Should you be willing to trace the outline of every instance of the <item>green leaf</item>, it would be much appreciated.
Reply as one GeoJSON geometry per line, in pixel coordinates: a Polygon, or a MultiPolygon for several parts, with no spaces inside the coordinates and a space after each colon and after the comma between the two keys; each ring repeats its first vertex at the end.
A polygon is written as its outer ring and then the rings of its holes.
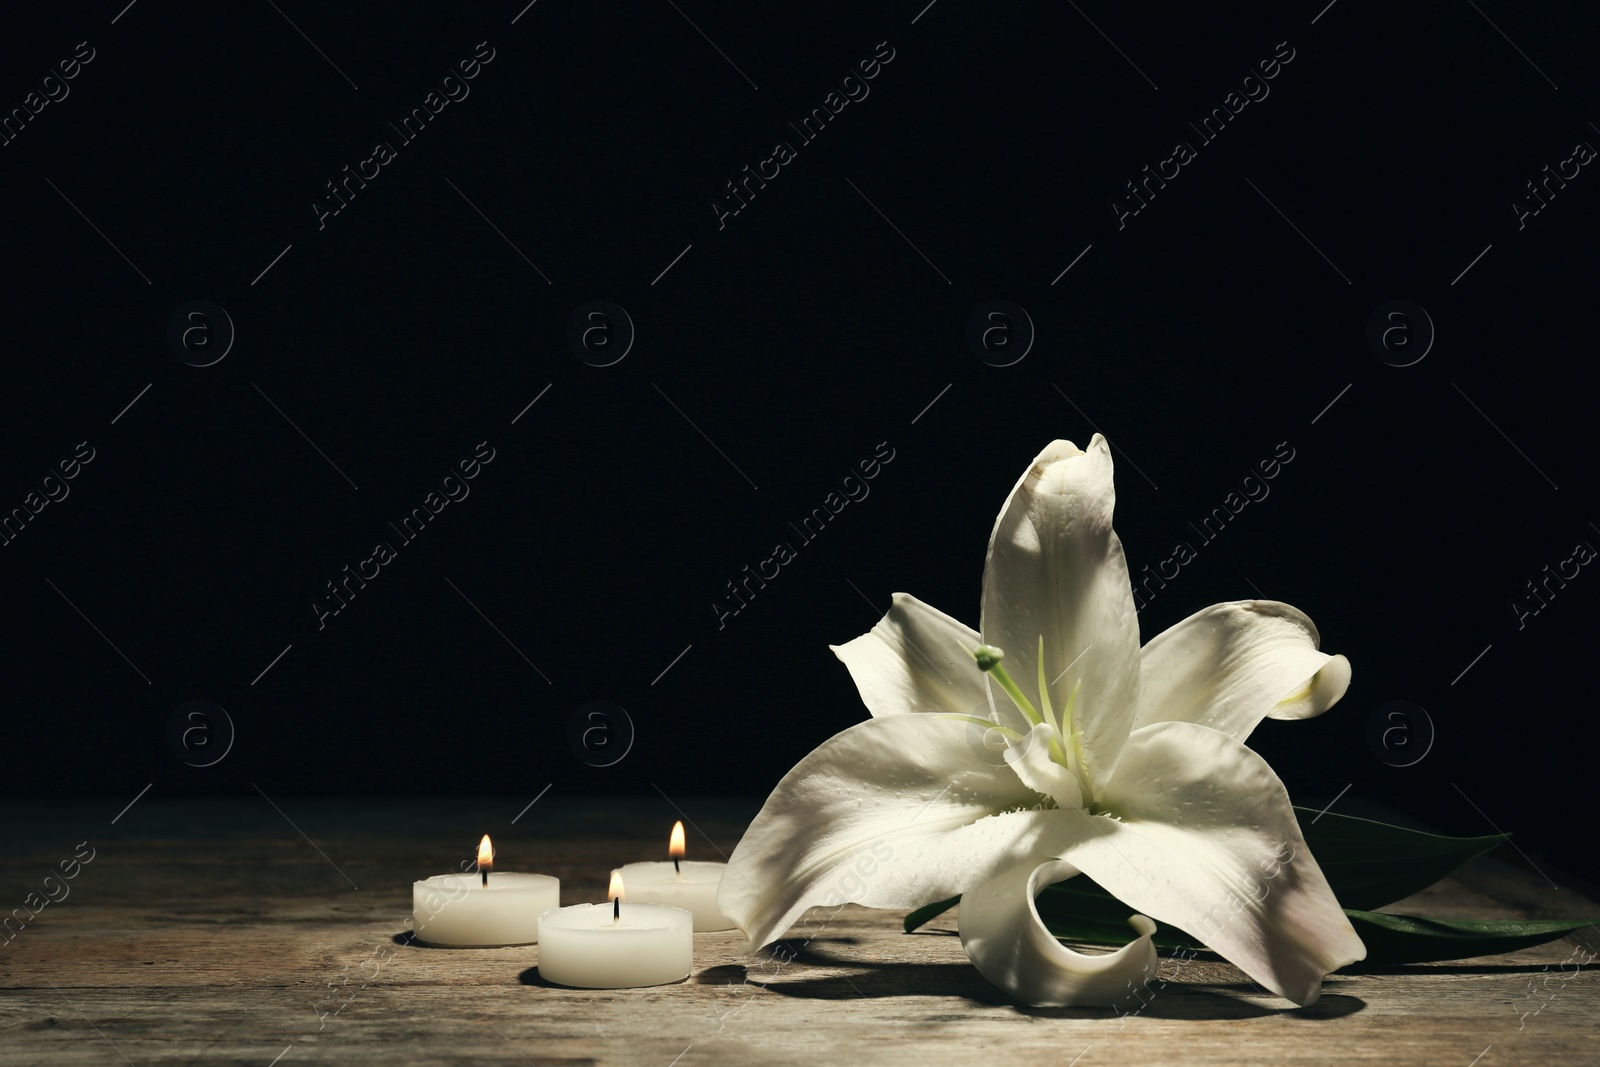
{"type": "MultiPolygon", "coordinates": [[[[1509,840],[1505,834],[1463,838],[1441,836],[1374,821],[1296,807],[1295,811],[1308,846],[1368,951],[1366,965],[1404,964],[1468,958],[1512,951],[1549,941],[1590,925],[1590,921],[1434,919],[1369,911],[1422,891],[1466,863],[1509,840]]],[[[1084,875],[1046,888],[1036,899],[1041,919],[1054,935],[1064,940],[1092,944],[1122,945],[1132,939],[1126,920],[1132,910],[1084,875]]],[[[1176,927],[1159,923],[1153,941],[1161,948],[1202,948],[1201,943],[1176,927]]],[[[903,920],[908,934],[955,905],[957,897],[915,910],[903,920]]]]}
{"type": "Polygon", "coordinates": [[[959,903],[960,896],[926,905],[911,912],[903,919],[903,929],[905,933],[911,933],[959,903]]]}
{"type": "Polygon", "coordinates": [[[1505,835],[1459,838],[1432,834],[1365,819],[1295,807],[1301,831],[1342,907],[1369,910],[1395,902],[1427,888],[1465,864],[1510,839],[1505,835]]]}
{"type": "MultiPolygon", "coordinates": [[[[1087,878],[1082,876],[1048,888],[1038,896],[1036,904],[1042,920],[1051,932],[1061,939],[1094,944],[1123,944],[1133,938],[1127,920],[1133,911],[1087,878]]],[[[957,897],[925,906],[907,915],[903,922],[905,932],[912,932],[956,905],[961,898],[957,897]]],[[[1153,939],[1158,947],[1169,948],[1200,947],[1198,943],[1176,928],[1160,923],[1153,939]]]]}
{"type": "MultiPolygon", "coordinates": [[[[1600,920],[1442,919],[1344,909],[1367,948],[1367,957],[1354,967],[1421,963],[1473,958],[1509,952],[1551,941],[1577,930],[1600,924],[1600,920]]],[[[1100,891],[1069,893],[1054,885],[1039,896],[1038,908],[1047,928],[1062,941],[1121,946],[1134,938],[1125,920],[1132,910],[1100,891]]],[[[1205,946],[1173,927],[1160,923],[1153,939],[1158,947],[1170,949],[1199,949],[1205,946]]],[[[959,902],[957,897],[921,908],[905,917],[906,933],[915,930],[959,902]]]]}
{"type": "Polygon", "coordinates": [[[1509,952],[1554,940],[1574,931],[1595,925],[1600,920],[1446,919],[1371,912],[1346,909],[1346,913],[1368,950],[1366,960],[1354,966],[1415,963],[1463,959],[1509,952]]]}
{"type": "MultiPolygon", "coordinates": [[[[1055,936],[1064,940],[1098,944],[1122,945],[1133,939],[1134,933],[1126,920],[1134,911],[1087,878],[1081,877],[1046,889],[1038,898],[1037,907],[1042,921],[1055,936]]],[[[1158,922],[1153,941],[1158,948],[1203,948],[1201,943],[1176,927],[1158,922]]]]}

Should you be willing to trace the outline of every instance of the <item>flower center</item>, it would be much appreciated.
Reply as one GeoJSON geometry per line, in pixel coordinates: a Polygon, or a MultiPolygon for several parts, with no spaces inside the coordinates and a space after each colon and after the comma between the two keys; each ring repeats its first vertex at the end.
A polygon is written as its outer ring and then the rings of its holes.
{"type": "MultiPolygon", "coordinates": [[[[1031,726],[1043,724],[1050,727],[1049,759],[1074,777],[1082,794],[1085,811],[1093,808],[1093,784],[1083,749],[1082,733],[1074,728],[1074,712],[1082,679],[1077,682],[1058,716],[1053,708],[1045,669],[1043,640],[1040,636],[1037,661],[1039,699],[1044,709],[1037,709],[1002,666],[1003,649],[985,643],[970,651],[978,668],[989,674],[1006,693],[1031,726]]],[[[1010,746],[1025,742],[1028,738],[1005,729],[1002,734],[1010,746]]]]}

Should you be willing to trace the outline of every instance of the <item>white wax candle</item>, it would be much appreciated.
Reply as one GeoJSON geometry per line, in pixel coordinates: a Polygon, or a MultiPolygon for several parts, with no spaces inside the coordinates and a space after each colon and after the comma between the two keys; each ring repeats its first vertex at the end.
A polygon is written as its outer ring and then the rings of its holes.
{"type": "Polygon", "coordinates": [[[699,861],[681,861],[681,873],[669,862],[642,862],[628,864],[618,870],[626,885],[628,899],[641,902],[660,904],[686,909],[693,913],[695,931],[716,931],[733,929],[736,925],[718,910],[716,900],[721,878],[726,868],[724,863],[699,861]]]}
{"type": "Polygon", "coordinates": [[[545,875],[503,872],[490,872],[485,887],[479,874],[439,875],[413,883],[414,937],[434,945],[483,947],[532,943],[538,941],[538,917],[542,912],[559,906],[559,879],[545,875]]]}
{"type": "Polygon", "coordinates": [[[693,915],[684,909],[624,900],[620,904],[620,921],[613,921],[613,904],[581,904],[546,911],[538,917],[539,958],[538,967],[541,978],[556,984],[584,988],[622,988],[658,985],[686,979],[692,967],[693,915]]]}

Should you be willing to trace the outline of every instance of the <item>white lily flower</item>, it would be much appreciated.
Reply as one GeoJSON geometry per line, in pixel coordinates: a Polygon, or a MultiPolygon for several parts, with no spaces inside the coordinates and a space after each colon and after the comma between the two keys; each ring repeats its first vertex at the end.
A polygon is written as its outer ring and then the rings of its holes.
{"type": "Polygon", "coordinates": [[[1243,741],[1263,718],[1296,719],[1317,716],[1344,695],[1351,674],[1347,659],[1318,652],[1318,633],[1307,616],[1287,604],[1258,600],[1214,604],[1140,646],[1129,574],[1113,524],[1112,456],[1098,433],[1084,452],[1068,441],[1052,442],[1012,489],[991,536],[983,580],[981,634],[906,594],[895,594],[889,613],[867,634],[836,647],[873,717],[832,737],[781,780],[733,854],[717,902],[756,948],[778,938],[808,907],[850,902],[905,911],[960,894],[959,930],[970,959],[987,978],[1021,1001],[1038,1005],[1107,1005],[1155,973],[1152,917],[1191,933],[1268,989],[1301,1005],[1316,1001],[1325,975],[1366,955],[1304,841],[1282,781],[1243,741]],[[1088,955],[1069,950],[1044,929],[1033,902],[1037,891],[1082,872],[1139,913],[1129,918],[1138,938],[1110,954],[1088,955]]]}

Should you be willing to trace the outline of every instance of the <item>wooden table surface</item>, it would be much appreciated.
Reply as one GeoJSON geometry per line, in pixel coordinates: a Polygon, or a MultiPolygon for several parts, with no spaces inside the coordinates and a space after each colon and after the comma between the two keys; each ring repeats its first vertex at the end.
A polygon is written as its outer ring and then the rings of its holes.
{"type": "MultiPolygon", "coordinates": [[[[457,868],[485,831],[494,836],[502,868],[558,874],[565,903],[602,899],[610,866],[660,855],[673,818],[687,819],[691,859],[730,852],[757,805],[680,797],[601,801],[557,796],[462,800],[310,800],[252,792],[242,797],[198,801],[145,796],[118,817],[123,800],[1,804],[0,914],[40,901],[49,869],[94,850],[70,882],[0,949],[0,1064],[208,1064],[397,1063],[697,1065],[888,1064],[927,1067],[966,1064],[1287,1064],[1404,1063],[1490,1067],[1513,1063],[1600,1063],[1600,987],[1573,939],[1505,956],[1337,975],[1310,1009],[1263,994],[1227,963],[1163,960],[1163,975],[1174,978],[1140,1013],[1122,1019],[1105,1009],[1026,1009],[1009,1004],[966,963],[950,913],[914,936],[900,933],[900,915],[848,906],[831,917],[814,912],[817,935],[790,960],[740,953],[737,933],[695,934],[695,970],[685,983],[640,990],[582,991],[544,985],[537,976],[538,948],[434,949],[405,943],[412,880],[457,868]]],[[[1396,909],[1452,916],[1575,917],[1600,914],[1595,903],[1490,858],[1396,909]]]]}

